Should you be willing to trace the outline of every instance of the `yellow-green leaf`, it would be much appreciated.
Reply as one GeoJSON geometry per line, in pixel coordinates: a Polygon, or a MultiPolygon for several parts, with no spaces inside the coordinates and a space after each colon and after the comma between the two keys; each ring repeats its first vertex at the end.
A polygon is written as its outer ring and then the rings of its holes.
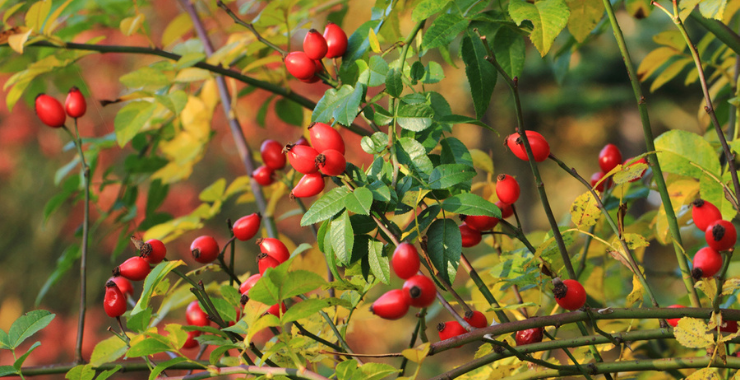
{"type": "Polygon", "coordinates": [[[643,60],[638,67],[637,71],[640,81],[644,81],[652,75],[653,73],[670,59],[676,55],[680,54],[680,51],[670,47],[660,47],[650,52],[643,60]]]}
{"type": "Polygon", "coordinates": [[[523,0],[512,0],[509,4],[508,10],[510,15],[517,25],[521,25],[523,21],[528,20],[533,24],[533,29],[529,37],[543,58],[550,49],[554,40],[568,23],[570,12],[564,0],[542,0],[535,3],[531,4],[523,0]]]}
{"type": "Polygon", "coordinates": [[[642,303],[645,291],[641,283],[638,279],[636,275],[633,275],[632,285],[633,286],[632,290],[626,299],[626,307],[633,307],[633,305],[642,303]]]}
{"type": "Polygon", "coordinates": [[[598,204],[596,200],[590,192],[587,192],[576,198],[571,207],[571,219],[576,226],[581,230],[585,230],[594,225],[595,225],[601,213],[598,207],[598,204]]]}
{"type": "Polygon", "coordinates": [[[27,27],[39,33],[42,31],[42,27],[44,23],[50,12],[52,3],[51,0],[43,0],[32,4],[25,16],[25,22],[27,27]]]}
{"type": "Polygon", "coordinates": [[[684,58],[676,61],[669,65],[664,71],[659,74],[653,82],[650,88],[650,91],[653,92],[675,77],[689,64],[693,62],[691,58],[684,58]]]}
{"type": "Polygon", "coordinates": [[[25,33],[19,34],[14,34],[8,38],[8,43],[11,48],[18,53],[22,54],[24,50],[24,46],[33,30],[33,29],[29,28],[25,33]]]}
{"type": "Polygon", "coordinates": [[[670,47],[680,52],[684,50],[686,46],[686,43],[681,34],[679,30],[667,30],[653,36],[653,41],[658,44],[670,47]]]}
{"type": "Polygon", "coordinates": [[[211,74],[206,70],[194,67],[190,67],[182,70],[178,73],[174,80],[175,82],[182,83],[186,83],[198,81],[206,80],[211,78],[211,74]]]}
{"type": "Polygon", "coordinates": [[[489,173],[494,173],[494,165],[492,160],[490,156],[484,152],[478,149],[470,149],[469,151],[473,161],[473,166],[478,169],[481,169],[489,173]]]}
{"type": "Polygon", "coordinates": [[[271,327],[279,326],[280,322],[279,318],[273,315],[268,313],[259,318],[257,321],[249,326],[249,332],[245,338],[245,342],[249,343],[254,335],[259,332],[266,328],[271,327]]]}
{"type": "Polygon", "coordinates": [[[718,380],[720,379],[716,373],[716,369],[710,368],[702,368],[693,373],[684,380],[718,380]]]}
{"type": "Polygon", "coordinates": [[[429,352],[430,348],[430,343],[425,343],[421,345],[414,348],[406,349],[402,351],[402,355],[409,360],[415,363],[421,363],[425,359],[429,352]]]}
{"type": "Polygon", "coordinates": [[[43,31],[45,35],[49,35],[61,24],[58,20],[61,14],[72,1],[73,0],[67,0],[53,12],[46,22],[43,31]]]}
{"type": "Polygon", "coordinates": [[[699,319],[685,317],[680,319],[677,325],[674,329],[674,335],[679,343],[683,346],[689,348],[704,348],[714,343],[713,335],[707,332],[708,328],[705,322],[699,319]]]}
{"type": "Polygon", "coordinates": [[[633,233],[624,233],[623,238],[627,244],[628,248],[632,250],[640,248],[649,246],[649,243],[646,238],[641,235],[633,233]]]}
{"type": "Polygon", "coordinates": [[[145,20],[145,16],[142,14],[137,14],[136,16],[123,19],[120,24],[120,30],[124,35],[129,36],[136,33],[145,20]]]}
{"type": "Polygon", "coordinates": [[[380,45],[378,39],[378,38],[375,32],[371,27],[369,30],[368,36],[368,40],[370,45],[371,50],[375,53],[381,53],[380,45]]]}
{"type": "Polygon", "coordinates": [[[171,21],[165,29],[163,33],[161,41],[162,45],[166,47],[173,43],[179,39],[185,34],[189,32],[193,27],[192,21],[190,17],[187,13],[182,13],[171,21]]]}
{"type": "Polygon", "coordinates": [[[602,18],[604,11],[604,6],[602,0],[566,0],[570,11],[570,15],[568,23],[568,29],[575,39],[579,42],[583,42],[602,18]]]}

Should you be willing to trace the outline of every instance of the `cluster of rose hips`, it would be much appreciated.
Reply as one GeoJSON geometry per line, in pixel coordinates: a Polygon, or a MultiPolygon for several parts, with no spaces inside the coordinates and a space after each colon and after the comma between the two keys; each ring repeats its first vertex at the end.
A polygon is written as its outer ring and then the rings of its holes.
{"type": "Polygon", "coordinates": [[[58,100],[41,92],[35,99],[35,111],[41,121],[46,125],[53,128],[59,128],[65,125],[67,115],[75,119],[82,117],[86,111],[86,101],[84,97],[77,87],[72,87],[69,91],[66,99],[64,108],[58,100]]]}
{"type": "Polygon", "coordinates": [[[283,169],[288,161],[297,172],[304,174],[292,190],[292,196],[296,198],[312,197],[322,192],[325,186],[324,176],[337,176],[343,173],[346,167],[345,150],[345,145],[340,133],[326,123],[312,123],[308,128],[312,146],[302,137],[297,143],[282,147],[279,142],[272,140],[266,140],[262,145],[260,152],[264,165],[255,170],[252,176],[260,185],[265,186],[274,182],[274,171],[283,169]]]}
{"type": "MultiPolygon", "coordinates": [[[[618,147],[613,144],[606,144],[599,153],[598,160],[601,171],[593,173],[590,179],[591,187],[597,186],[594,189],[603,192],[610,185],[608,180],[601,181],[603,177],[621,163],[625,165],[633,166],[639,163],[647,164],[647,161],[644,157],[637,160],[633,158],[629,158],[622,162],[622,154],[618,147]]],[[[634,182],[642,178],[646,170],[645,168],[637,178],[630,180],[630,182],[634,182]]]]}
{"type": "Polygon", "coordinates": [[[721,270],[723,259],[719,252],[733,249],[737,239],[737,234],[734,226],[731,222],[723,220],[720,210],[710,202],[700,199],[693,201],[692,214],[695,226],[705,233],[705,237],[708,247],[702,248],[694,255],[692,275],[695,279],[712,277],[721,270]]]}
{"type": "Polygon", "coordinates": [[[285,66],[289,73],[301,81],[307,83],[314,83],[320,80],[317,74],[323,72],[323,65],[321,60],[324,58],[334,58],[341,57],[345,53],[348,43],[347,35],[340,27],[333,23],[328,23],[325,29],[323,36],[316,29],[311,29],[304,38],[303,45],[303,52],[299,51],[288,53],[284,59],[285,66]]]}
{"type": "MultiPolygon", "coordinates": [[[[462,247],[473,247],[480,243],[482,239],[482,233],[493,229],[498,223],[500,219],[495,217],[479,215],[462,216],[463,222],[459,226],[462,242],[462,247]]],[[[518,182],[511,175],[501,174],[497,178],[495,190],[499,200],[495,203],[501,211],[503,220],[514,214],[512,206],[518,199],[520,194],[520,188],[518,182]]]]}

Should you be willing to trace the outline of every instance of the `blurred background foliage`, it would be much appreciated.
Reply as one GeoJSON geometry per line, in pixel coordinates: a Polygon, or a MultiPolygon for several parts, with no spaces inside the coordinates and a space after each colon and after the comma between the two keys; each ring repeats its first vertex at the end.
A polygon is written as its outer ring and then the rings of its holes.
{"type": "MultiPolygon", "coordinates": [[[[75,156],[66,134],[43,127],[33,113],[32,100],[41,91],[63,100],[70,86],[79,86],[88,98],[88,115],[79,121],[82,137],[103,136],[113,132],[113,120],[120,104],[101,106],[99,101],[119,98],[126,90],[118,78],[131,71],[160,59],[147,56],[119,54],[93,54],[80,59],[77,65],[35,78],[11,112],[5,104],[0,105],[0,328],[6,330],[21,313],[36,308],[34,302],[63,252],[80,241],[83,204],[66,202],[45,221],[43,208],[63,187],[55,184],[55,173],[75,156]]],[[[624,66],[609,28],[572,54],[566,71],[561,61],[553,62],[552,54],[543,59],[528,41],[525,67],[520,83],[526,125],[547,137],[554,154],[587,177],[598,170],[597,154],[606,143],[617,144],[625,158],[645,153],[641,125],[624,66]]],[[[515,119],[509,90],[500,79],[484,121],[500,132],[500,137],[475,125],[456,125],[454,135],[470,147],[491,153],[496,173],[515,174],[524,191],[517,206],[526,232],[548,229],[547,223],[525,162],[519,161],[503,148],[503,137],[514,132],[515,119]]],[[[85,351],[89,355],[95,342],[106,337],[107,320],[99,309],[104,291],[103,284],[115,265],[135,251],[128,245],[117,260],[113,253],[123,229],[111,218],[98,222],[101,211],[110,209],[119,189],[111,184],[101,192],[94,186],[93,220],[98,224],[91,241],[88,300],[91,307],[85,351]]],[[[230,182],[245,174],[220,108],[214,115],[212,128],[215,135],[189,179],[172,185],[160,211],[176,217],[188,214],[200,204],[198,194],[221,177],[230,182]]],[[[75,0],[70,3],[71,15],[56,36],[82,42],[101,35],[103,44],[149,46],[149,41],[141,33],[125,37],[117,27],[122,18],[132,16],[129,0],[75,0]],[[90,19],[99,25],[87,31],[90,19]]],[[[59,314],[51,326],[41,332],[45,350],[38,350],[26,363],[30,365],[70,360],[75,331],[78,286],[76,265],[47,292],[39,307],[59,314]]],[[[683,79],[694,66],[689,65],[679,77],[649,94],[647,98],[655,136],[671,128],[703,133],[707,126],[696,118],[702,101],[699,83],[684,86],[683,79]]],[[[285,143],[297,140],[305,131],[282,121],[270,107],[261,126],[256,120],[267,92],[255,91],[236,102],[238,116],[249,142],[256,152],[264,139],[273,138],[285,143]]],[[[660,303],[679,303],[673,294],[684,294],[671,248],[653,242],[644,254],[648,281],[656,286],[660,303]]],[[[618,17],[634,60],[638,63],[657,46],[652,37],[673,25],[660,11],[642,19],[634,19],[621,8],[618,17]]],[[[193,237],[208,233],[223,241],[229,237],[225,222],[256,211],[256,206],[231,199],[201,230],[188,233],[168,244],[168,256],[193,263],[188,247],[193,237]]],[[[349,337],[359,352],[398,352],[408,344],[406,334],[383,334],[388,340],[364,339],[392,330],[411,331],[413,321],[409,319],[391,323],[371,319],[349,337]]],[[[443,64],[445,80],[426,87],[444,94],[456,114],[474,115],[463,66],[451,67],[435,51],[421,58],[423,63],[433,60],[443,64]]],[[[343,14],[342,28],[349,34],[371,15],[365,0],[335,1],[329,10],[302,21],[292,38],[296,44],[310,27],[323,28],[328,13],[333,19],[343,14]]],[[[540,165],[555,214],[567,222],[572,201],[585,190],[550,161],[540,165]]],[[[184,12],[175,0],[136,1],[138,9],[146,16],[145,30],[157,42],[168,24],[184,12]]],[[[275,213],[280,231],[295,244],[315,241],[309,230],[299,228],[299,217],[289,214],[297,205],[282,201],[275,213]]],[[[102,151],[93,185],[100,186],[100,174],[110,166],[114,177],[123,175],[122,166],[135,151],[129,146],[102,151]]],[[[0,83],[36,59],[39,50],[30,49],[22,56],[6,48],[0,50],[0,83]]],[[[631,289],[630,273],[620,265],[615,273],[595,288],[608,289],[608,297],[624,297],[631,289]]],[[[215,14],[207,23],[216,47],[227,42],[230,33],[238,31],[225,14],[215,14]]],[[[142,221],[149,183],[143,181],[140,189],[125,196],[138,198],[127,223],[133,229],[142,221]]],[[[237,272],[256,271],[253,257],[258,250],[249,242],[237,245],[237,272]]],[[[369,164],[371,156],[361,151],[358,138],[342,130],[349,146],[347,159],[359,166],[369,164]]],[[[327,88],[323,85],[307,85],[292,81],[291,88],[316,101],[327,88]]],[[[651,193],[647,200],[635,203],[628,212],[638,216],[657,207],[660,198],[651,193]]],[[[702,235],[694,228],[683,229],[685,245],[696,247],[702,235]]],[[[482,257],[477,264],[485,264],[492,247],[483,244],[470,250],[469,256],[482,257]]],[[[245,18],[253,17],[262,3],[238,1],[245,18]]],[[[727,95],[716,98],[716,107],[721,119],[728,119],[727,95]]],[[[448,363],[471,357],[467,349],[444,354],[448,363]]],[[[705,32],[689,20],[686,25],[696,42],[705,32]]],[[[323,258],[315,253],[305,259],[305,265],[323,265],[323,258]]],[[[400,30],[407,33],[413,25],[408,14],[401,19],[400,30]]],[[[569,38],[567,30],[556,41],[552,51],[557,51],[569,38]]],[[[255,75],[265,79],[275,74],[267,68],[255,75]]],[[[439,369],[431,360],[425,368],[432,373],[439,369]]],[[[452,57],[458,57],[459,41],[453,44],[452,57]]],[[[460,275],[456,285],[465,285],[468,276],[460,275]]],[[[729,276],[739,274],[736,266],[731,266],[729,276]]],[[[10,360],[1,352],[0,364],[10,360]]]]}

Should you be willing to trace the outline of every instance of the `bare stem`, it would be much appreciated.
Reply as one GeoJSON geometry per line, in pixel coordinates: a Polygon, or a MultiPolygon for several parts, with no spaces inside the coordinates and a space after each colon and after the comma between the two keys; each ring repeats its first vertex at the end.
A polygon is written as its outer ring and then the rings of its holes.
{"type": "Polygon", "coordinates": [[[469,274],[476,286],[486,299],[492,307],[496,308],[495,313],[498,318],[500,323],[504,323],[509,322],[509,320],[505,313],[499,308],[502,308],[477,272],[464,254],[461,254],[461,263],[466,270],[469,274]]]}
{"type": "Polygon", "coordinates": [[[668,221],[676,258],[682,274],[682,278],[692,306],[697,307],[701,306],[688,266],[684,251],[677,220],[663,174],[655,152],[654,140],[646,104],[646,100],[642,93],[638,76],[626,45],[625,40],[611,4],[610,0],[602,0],[612,27],[616,40],[624,61],[640,114],[647,151],[652,152],[647,158],[654,173],[654,177],[668,221]]]}
{"type": "Polygon", "coordinates": [[[274,50],[280,53],[284,58],[287,54],[287,52],[269,41],[263,38],[260,34],[254,27],[252,23],[248,23],[242,20],[225,4],[222,1],[218,0],[217,5],[221,8],[239,25],[243,26],[252,32],[258,40],[274,50]]]}

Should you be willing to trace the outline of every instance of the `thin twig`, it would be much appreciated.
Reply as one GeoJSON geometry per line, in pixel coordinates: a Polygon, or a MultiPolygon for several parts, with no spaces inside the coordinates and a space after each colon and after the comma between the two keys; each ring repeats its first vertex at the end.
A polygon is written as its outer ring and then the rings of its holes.
{"type": "Polygon", "coordinates": [[[251,31],[259,41],[263,43],[274,50],[278,52],[285,58],[287,52],[269,41],[263,38],[260,34],[254,27],[252,23],[248,23],[242,20],[225,4],[222,1],[218,0],[217,5],[221,8],[239,25],[243,26],[251,31]]]}
{"type": "Polygon", "coordinates": [[[496,308],[495,313],[499,319],[499,323],[504,323],[509,322],[509,319],[501,309],[500,305],[493,295],[490,290],[469,261],[463,252],[461,255],[460,262],[469,274],[476,286],[486,299],[490,306],[496,308]]]}

